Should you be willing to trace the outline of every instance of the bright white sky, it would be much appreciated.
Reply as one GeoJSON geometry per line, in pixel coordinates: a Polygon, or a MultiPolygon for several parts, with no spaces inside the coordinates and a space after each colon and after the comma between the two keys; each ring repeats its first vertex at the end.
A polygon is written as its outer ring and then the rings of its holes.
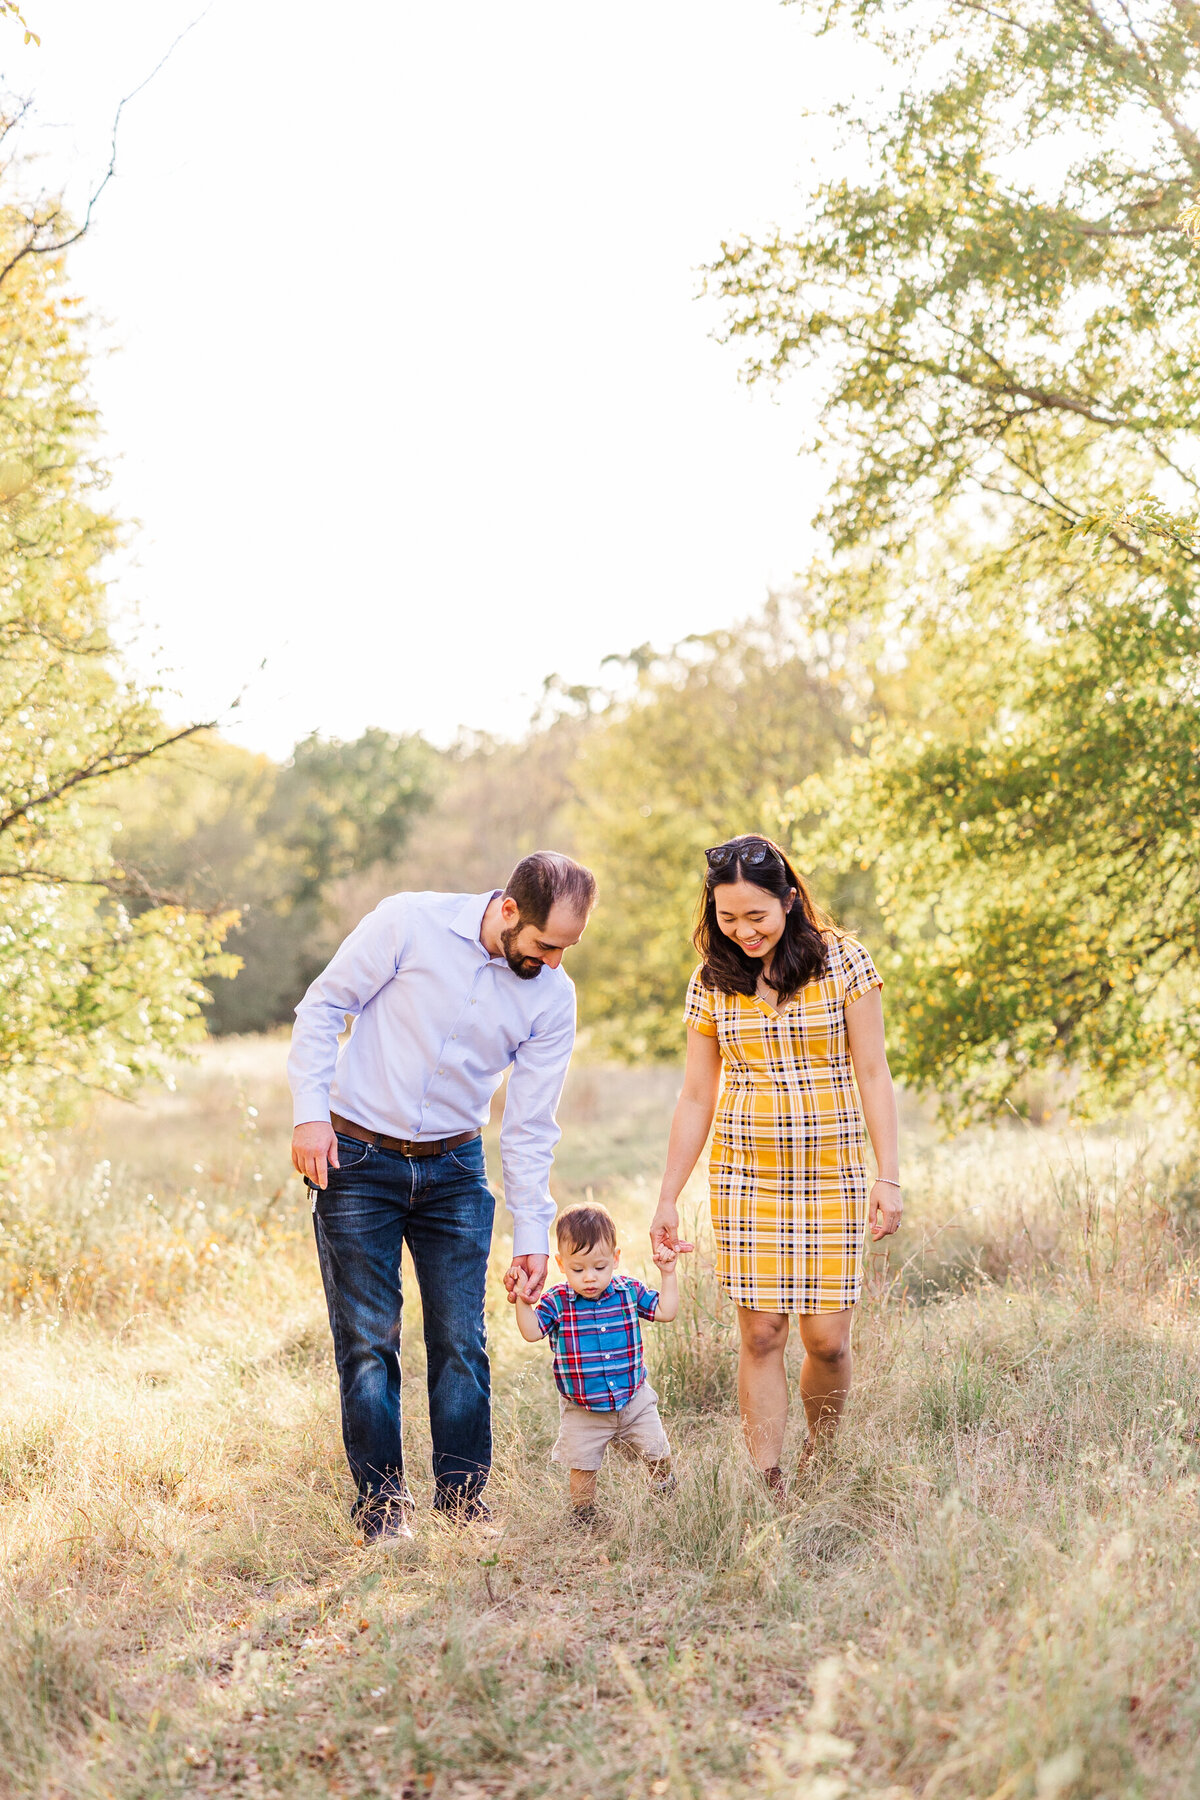
{"type": "MultiPolygon", "coordinates": [[[[308,730],[349,738],[371,724],[450,739],[459,723],[507,733],[523,726],[545,674],[593,680],[603,655],[735,621],[805,561],[821,476],[795,454],[805,428],[803,394],[752,394],[737,381],[738,351],[715,343],[716,308],[696,299],[700,269],[726,237],[793,217],[818,139],[803,115],[849,78],[845,47],[809,36],[801,10],[769,0],[610,0],[603,8],[546,0],[410,1],[217,0],[124,117],[117,174],[71,266],[113,349],[94,374],[114,466],[113,504],[142,527],[116,590],[144,621],[136,656],[169,671],[172,714],[219,715],[247,688],[227,735],[279,755],[308,730]]],[[[112,113],[204,3],[200,0],[27,0],[40,50],[4,26],[0,61],[8,91],[34,95],[43,183],[65,182],[76,207],[105,163],[112,113]]]]}

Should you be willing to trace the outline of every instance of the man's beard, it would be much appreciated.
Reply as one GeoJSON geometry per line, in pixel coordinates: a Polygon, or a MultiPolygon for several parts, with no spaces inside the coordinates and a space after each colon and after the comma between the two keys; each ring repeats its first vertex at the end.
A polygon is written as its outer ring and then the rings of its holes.
{"type": "Polygon", "coordinates": [[[527,980],[536,978],[540,973],[544,965],[543,959],[523,956],[515,953],[512,947],[524,925],[524,921],[520,921],[512,929],[501,932],[500,939],[505,958],[510,968],[520,979],[527,980]]]}

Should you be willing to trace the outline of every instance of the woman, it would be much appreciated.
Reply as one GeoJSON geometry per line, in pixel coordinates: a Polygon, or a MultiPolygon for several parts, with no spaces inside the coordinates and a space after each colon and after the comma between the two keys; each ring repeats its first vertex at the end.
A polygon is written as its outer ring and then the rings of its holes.
{"type": "Polygon", "coordinates": [[[860,1258],[867,1222],[876,1241],[896,1231],[901,1219],[896,1105],[885,1049],[880,979],[865,948],[821,917],[799,875],[777,845],[762,836],[746,835],[709,850],[695,943],[702,960],[687,989],[687,1070],[672,1124],[665,1175],[651,1229],[652,1244],[679,1246],[677,1201],[713,1127],[722,1072],[725,1084],[710,1157],[711,1202],[719,1279],[736,1304],[741,1340],[737,1381],[743,1428],[752,1459],[774,1492],[784,1487],[780,1464],[789,1403],[784,1357],[790,1314],[797,1313],[804,1352],[800,1386],[809,1428],[805,1457],[835,1430],[851,1383],[851,1320],[861,1283],[860,1258]],[[864,1114],[879,1174],[869,1190],[865,1159],[864,1114]]]}

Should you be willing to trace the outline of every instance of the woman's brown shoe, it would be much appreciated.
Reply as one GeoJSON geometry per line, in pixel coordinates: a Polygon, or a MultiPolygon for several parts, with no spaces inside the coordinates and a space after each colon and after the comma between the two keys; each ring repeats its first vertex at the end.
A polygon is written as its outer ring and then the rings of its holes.
{"type": "Polygon", "coordinates": [[[785,1502],[787,1485],[785,1477],[780,1466],[776,1465],[771,1468],[759,1471],[772,1499],[780,1506],[785,1502]]]}

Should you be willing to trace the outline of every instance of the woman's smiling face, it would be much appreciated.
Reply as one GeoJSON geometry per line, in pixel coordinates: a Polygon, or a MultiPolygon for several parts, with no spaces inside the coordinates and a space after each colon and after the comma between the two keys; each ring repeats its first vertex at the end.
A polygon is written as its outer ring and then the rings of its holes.
{"type": "Polygon", "coordinates": [[[740,881],[714,886],[713,898],[717,922],[722,932],[735,941],[746,954],[757,959],[767,959],[782,937],[787,914],[784,903],[752,882],[740,881]]]}

